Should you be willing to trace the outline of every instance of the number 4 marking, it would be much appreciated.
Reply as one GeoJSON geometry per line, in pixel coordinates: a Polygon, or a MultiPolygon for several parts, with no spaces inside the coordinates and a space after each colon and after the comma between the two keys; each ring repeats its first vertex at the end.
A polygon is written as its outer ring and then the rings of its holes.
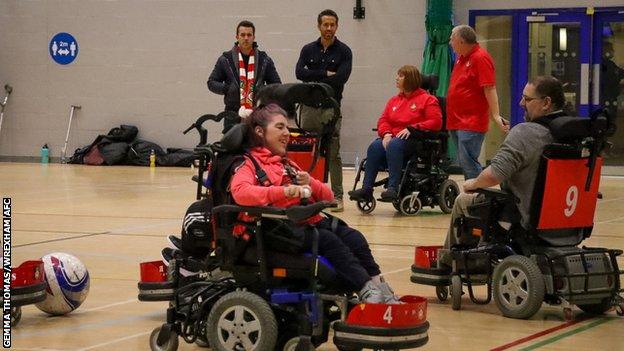
{"type": "Polygon", "coordinates": [[[385,312],[383,316],[383,319],[386,320],[388,324],[392,324],[391,323],[393,319],[392,314],[392,306],[388,306],[388,307],[385,312]]]}

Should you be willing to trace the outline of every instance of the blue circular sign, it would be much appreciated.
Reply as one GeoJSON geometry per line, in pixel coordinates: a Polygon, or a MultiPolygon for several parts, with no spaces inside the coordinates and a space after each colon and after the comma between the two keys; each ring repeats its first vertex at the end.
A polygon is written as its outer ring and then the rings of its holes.
{"type": "Polygon", "coordinates": [[[79,49],[77,40],[70,34],[62,32],[55,35],[51,40],[49,44],[49,52],[53,60],[57,63],[62,65],[66,65],[74,61],[78,54],[79,49]]]}

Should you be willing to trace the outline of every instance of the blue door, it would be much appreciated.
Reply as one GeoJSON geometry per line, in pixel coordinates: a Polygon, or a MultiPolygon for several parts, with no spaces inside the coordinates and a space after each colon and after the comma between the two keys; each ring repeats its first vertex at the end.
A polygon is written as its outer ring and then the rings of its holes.
{"type": "MultiPolygon", "coordinates": [[[[536,76],[543,75],[551,75],[559,79],[564,85],[564,92],[566,99],[566,108],[572,115],[583,116],[588,116],[590,109],[590,84],[591,34],[591,16],[582,11],[567,10],[559,12],[555,10],[527,12],[520,16],[518,30],[519,45],[517,78],[514,92],[515,101],[519,101],[523,88],[527,81],[536,76]]],[[[521,108],[516,107],[516,113],[512,117],[516,123],[522,120],[524,113],[521,108]]]]}
{"type": "Polygon", "coordinates": [[[605,164],[623,166],[624,162],[624,11],[607,11],[596,13],[594,17],[593,50],[592,59],[593,63],[592,108],[604,107],[614,116],[617,127],[615,134],[610,140],[613,144],[611,148],[604,153],[605,164]]]}

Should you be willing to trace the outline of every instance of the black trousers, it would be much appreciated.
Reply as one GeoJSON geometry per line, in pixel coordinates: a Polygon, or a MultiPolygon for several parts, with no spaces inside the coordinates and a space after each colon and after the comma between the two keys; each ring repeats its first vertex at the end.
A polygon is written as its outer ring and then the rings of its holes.
{"type": "MultiPolygon", "coordinates": [[[[326,218],[316,224],[319,233],[318,244],[318,254],[325,257],[333,266],[337,274],[350,286],[356,290],[360,290],[371,277],[381,273],[378,265],[373,258],[369,245],[362,233],[350,227],[343,222],[339,221],[332,232],[332,220],[326,218]]],[[[303,249],[309,252],[312,248],[313,230],[306,230],[306,236],[303,249]]]]}

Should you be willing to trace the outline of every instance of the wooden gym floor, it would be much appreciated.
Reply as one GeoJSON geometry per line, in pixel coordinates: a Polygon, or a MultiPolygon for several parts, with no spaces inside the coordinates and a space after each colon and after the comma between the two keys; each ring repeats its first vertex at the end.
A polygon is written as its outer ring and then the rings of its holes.
{"type": "MultiPolygon", "coordinates": [[[[25,306],[20,324],[12,330],[12,348],[16,350],[149,350],[148,338],[152,329],[164,322],[166,303],[137,301],[137,285],[140,262],[159,259],[167,234],[179,234],[182,216],[195,195],[195,188],[190,179],[193,172],[185,168],[95,167],[73,165],[0,163],[0,194],[12,198],[13,222],[13,266],[55,251],[67,252],[79,257],[86,265],[91,275],[91,288],[88,298],[79,309],[68,315],[60,317],[49,317],[33,305],[25,306]]],[[[436,245],[443,241],[449,222],[449,215],[442,214],[439,209],[425,209],[415,217],[403,217],[397,214],[390,204],[379,204],[373,215],[360,215],[353,202],[345,202],[345,211],[339,216],[365,234],[386,277],[398,294],[414,294],[427,297],[430,341],[422,350],[505,350],[509,349],[534,350],[624,350],[624,319],[611,312],[604,316],[585,319],[581,311],[575,308],[573,321],[565,322],[561,308],[545,305],[531,320],[515,320],[502,317],[494,303],[484,306],[475,305],[464,298],[461,311],[453,311],[449,302],[438,303],[433,288],[412,284],[409,280],[415,245],[436,245]]],[[[605,198],[598,203],[594,235],[584,244],[614,248],[624,248],[624,178],[602,177],[601,188],[605,198]]],[[[354,171],[345,171],[345,189],[351,189],[354,171]]],[[[200,349],[180,341],[180,350],[200,349]]],[[[319,350],[336,350],[331,344],[325,344],[319,350]]]]}

